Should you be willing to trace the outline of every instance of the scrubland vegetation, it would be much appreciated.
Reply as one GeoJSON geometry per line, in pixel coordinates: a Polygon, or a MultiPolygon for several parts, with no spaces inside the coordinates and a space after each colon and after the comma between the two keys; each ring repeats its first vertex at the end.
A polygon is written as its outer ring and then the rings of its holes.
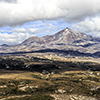
{"type": "MultiPolygon", "coordinates": [[[[84,95],[84,98],[90,97],[88,98],[94,98],[93,100],[99,100],[100,98],[100,73],[99,68],[100,70],[100,66],[98,63],[86,62],[73,62],[69,61],[65,62],[57,61],[46,59],[36,57],[26,58],[19,58],[7,57],[4,57],[0,58],[0,99],[3,100],[52,100],[62,98],[66,98],[69,100],[74,100],[70,98],[74,98],[76,100],[83,100],[78,98],[80,97],[81,99],[84,95]],[[76,97],[74,96],[77,95],[76,97]]],[[[92,100],[93,99],[86,99],[88,100],[92,100]]]]}

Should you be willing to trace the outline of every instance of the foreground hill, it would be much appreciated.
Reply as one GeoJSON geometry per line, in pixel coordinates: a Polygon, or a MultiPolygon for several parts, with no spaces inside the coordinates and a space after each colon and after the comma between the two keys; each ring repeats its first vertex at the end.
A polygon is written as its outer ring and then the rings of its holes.
{"type": "MultiPolygon", "coordinates": [[[[97,63],[97,59],[95,58],[85,61],[87,59],[79,58],[80,60],[74,59],[76,58],[70,59],[61,59],[57,57],[50,59],[46,59],[47,55],[43,58],[39,57],[37,57],[33,54],[34,55],[30,54],[29,57],[27,53],[26,55],[21,56],[17,55],[18,56],[12,55],[14,56],[8,55],[7,57],[5,56],[0,57],[0,100],[57,100],[74,100],[100,100],[100,62],[97,63]]],[[[41,56],[43,55],[45,54],[41,54],[41,56]]],[[[99,62],[100,60],[99,61],[100,58],[98,58],[99,62]]],[[[55,55],[51,56],[54,57],[54,56],[55,55]]]]}

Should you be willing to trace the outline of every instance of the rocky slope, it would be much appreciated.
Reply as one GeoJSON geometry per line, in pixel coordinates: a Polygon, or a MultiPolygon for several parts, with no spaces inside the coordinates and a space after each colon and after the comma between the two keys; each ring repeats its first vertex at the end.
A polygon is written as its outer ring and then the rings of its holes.
{"type": "Polygon", "coordinates": [[[83,33],[77,33],[68,28],[66,28],[53,35],[48,35],[41,38],[34,36],[29,38],[21,43],[21,44],[13,46],[3,45],[0,46],[0,53],[5,53],[20,52],[28,52],[40,50],[45,50],[49,49],[52,50],[52,49],[68,51],[68,50],[82,52],[80,53],[85,53],[96,54],[96,55],[100,54],[99,50],[100,48],[100,38],[93,37],[89,35],[87,35],[83,33]]]}

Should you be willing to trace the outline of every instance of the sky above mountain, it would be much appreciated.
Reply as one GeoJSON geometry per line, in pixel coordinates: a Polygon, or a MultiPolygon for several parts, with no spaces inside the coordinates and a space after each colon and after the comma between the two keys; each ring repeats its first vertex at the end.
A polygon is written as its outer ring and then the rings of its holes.
{"type": "Polygon", "coordinates": [[[0,0],[0,44],[18,44],[20,43],[29,37],[33,36],[33,35],[41,37],[45,35],[50,35],[55,33],[64,28],[68,27],[77,32],[82,32],[98,37],[100,37],[100,0],[0,0]]]}

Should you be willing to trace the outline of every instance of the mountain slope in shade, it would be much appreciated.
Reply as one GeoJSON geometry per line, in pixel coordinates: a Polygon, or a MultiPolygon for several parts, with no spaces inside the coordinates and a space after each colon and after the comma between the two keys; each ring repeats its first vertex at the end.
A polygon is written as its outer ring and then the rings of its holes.
{"type": "Polygon", "coordinates": [[[24,41],[20,44],[19,45],[11,46],[1,45],[0,48],[0,53],[19,52],[27,52],[46,49],[51,49],[66,50],[71,50],[76,51],[78,50],[79,52],[88,53],[92,53],[99,52],[100,48],[100,38],[92,37],[91,35],[87,35],[83,33],[77,33],[68,28],[66,28],[53,35],[48,35],[41,38],[34,36],[31,37],[24,41]]]}

